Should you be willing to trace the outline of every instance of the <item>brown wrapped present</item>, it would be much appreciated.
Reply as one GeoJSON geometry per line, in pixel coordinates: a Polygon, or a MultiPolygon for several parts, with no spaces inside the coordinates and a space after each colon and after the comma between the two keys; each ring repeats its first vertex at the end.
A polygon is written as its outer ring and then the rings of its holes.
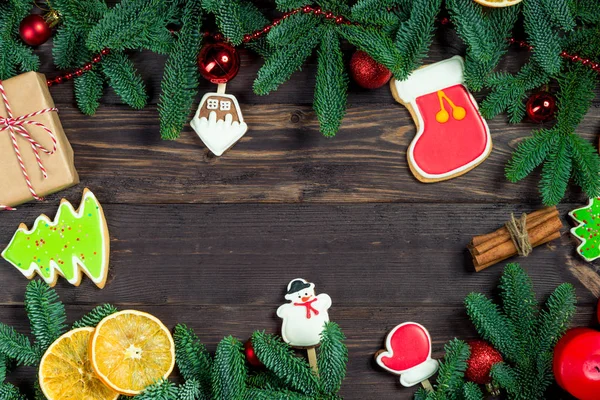
{"type": "Polygon", "coordinates": [[[0,206],[10,207],[57,192],[80,182],[75,168],[73,151],[65,135],[52,99],[48,89],[44,75],[33,72],[28,72],[7,80],[0,82],[0,156],[0,206]]]}

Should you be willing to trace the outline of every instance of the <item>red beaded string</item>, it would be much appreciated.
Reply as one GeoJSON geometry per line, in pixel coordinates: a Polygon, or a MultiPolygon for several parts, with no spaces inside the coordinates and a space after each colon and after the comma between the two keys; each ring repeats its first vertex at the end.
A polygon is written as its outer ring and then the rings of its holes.
{"type": "Polygon", "coordinates": [[[103,56],[108,55],[111,49],[105,48],[100,53],[93,57],[92,61],[87,63],[82,67],[70,72],[65,73],[56,77],[52,79],[47,79],[46,83],[50,87],[56,84],[60,84],[66,81],[73,79],[74,77],[83,75],[84,73],[93,69],[93,66],[101,61],[103,56]]]}
{"type": "MultiPolygon", "coordinates": [[[[322,15],[327,19],[332,20],[339,25],[344,24],[349,25],[353,23],[343,16],[337,16],[331,12],[325,12],[319,7],[313,7],[308,5],[288,12],[280,18],[273,20],[272,23],[243,37],[243,43],[247,43],[258,39],[267,34],[275,27],[288,18],[299,13],[312,14],[318,16],[322,15]]],[[[47,80],[48,86],[61,83],[72,79],[76,76],[80,76],[87,71],[91,70],[95,64],[101,61],[102,57],[110,53],[109,49],[105,48],[102,52],[94,57],[91,62],[86,63],[83,67],[56,77],[57,78],[47,80]]],[[[570,54],[563,50],[560,55],[564,58],[573,62],[578,62],[585,66],[587,66],[600,74],[600,63],[593,62],[591,59],[581,57],[575,54],[570,54]]],[[[508,43],[515,44],[530,51],[534,48],[525,41],[510,38],[508,43]]],[[[222,33],[211,34],[210,32],[205,32],[203,37],[210,37],[216,41],[221,41],[225,39],[222,33]]],[[[443,17],[439,21],[441,25],[446,25],[451,22],[447,17],[443,17]]]]}

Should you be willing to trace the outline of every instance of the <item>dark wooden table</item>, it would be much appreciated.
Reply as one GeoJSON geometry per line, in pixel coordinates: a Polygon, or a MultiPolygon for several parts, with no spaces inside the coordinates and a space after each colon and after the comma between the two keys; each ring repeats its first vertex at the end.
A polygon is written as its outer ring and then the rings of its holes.
{"type": "MultiPolygon", "coordinates": [[[[86,277],[77,289],[60,279],[57,288],[72,321],[99,303],[110,302],[122,309],[133,308],[154,313],[171,328],[177,323],[188,323],[213,352],[219,339],[231,334],[245,341],[255,329],[278,333],[281,324],[275,313],[290,278],[303,277],[316,283],[318,290],[332,296],[331,318],[340,324],[348,338],[350,360],[342,394],[348,399],[410,399],[415,389],[402,388],[395,377],[377,368],[372,360],[388,331],[399,322],[414,321],[424,324],[432,334],[434,357],[442,357],[444,343],[453,338],[471,339],[477,336],[465,313],[462,300],[472,290],[492,295],[502,270],[502,265],[474,274],[465,247],[473,235],[489,232],[502,225],[511,212],[528,212],[540,207],[536,174],[518,184],[509,184],[503,177],[504,166],[518,142],[538,126],[528,123],[510,126],[502,115],[489,122],[495,146],[488,160],[465,176],[439,184],[422,184],[415,180],[407,167],[406,150],[416,131],[407,109],[395,103],[387,86],[370,92],[351,83],[348,114],[336,139],[322,138],[311,106],[316,67],[314,59],[275,93],[267,97],[254,96],[250,86],[262,61],[255,55],[243,51],[241,73],[227,88],[239,99],[250,130],[243,139],[220,159],[210,155],[189,126],[178,141],[160,141],[157,108],[163,57],[141,52],[132,56],[150,90],[150,105],[140,112],[127,108],[109,89],[96,116],[84,116],[76,109],[71,82],[50,89],[75,153],[82,184],[38,202],[20,206],[18,211],[0,214],[0,248],[4,248],[21,221],[30,225],[41,212],[53,217],[62,196],[78,204],[84,186],[92,190],[104,206],[111,237],[110,274],[105,290],[98,290],[86,277]]],[[[530,258],[519,260],[532,277],[540,301],[565,280],[575,285],[579,301],[575,325],[592,325],[596,299],[600,294],[600,279],[595,266],[584,262],[574,254],[576,241],[566,234],[561,239],[534,251],[530,258]]],[[[7,263],[0,261],[0,320],[28,333],[23,301],[27,280],[7,263]]],[[[427,61],[437,61],[463,52],[463,47],[450,29],[440,31],[427,61]]],[[[593,108],[579,129],[587,140],[597,140],[600,123],[600,110],[593,108]]],[[[560,208],[563,218],[568,211],[587,202],[579,190],[572,187],[560,208]]],[[[55,76],[48,43],[40,48],[42,71],[55,76]]],[[[11,378],[23,387],[33,385],[34,371],[22,369],[11,378]]],[[[514,70],[528,55],[515,49],[501,67],[514,70]]],[[[548,397],[567,398],[558,388],[551,389],[548,397]]],[[[200,93],[214,90],[215,86],[203,81],[200,93]]]]}

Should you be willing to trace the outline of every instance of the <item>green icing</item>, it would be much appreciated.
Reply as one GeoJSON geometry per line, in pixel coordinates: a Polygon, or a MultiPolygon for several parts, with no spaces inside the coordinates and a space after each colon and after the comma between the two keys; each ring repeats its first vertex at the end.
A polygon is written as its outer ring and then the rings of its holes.
{"type": "Polygon", "coordinates": [[[582,241],[582,244],[579,246],[578,251],[587,261],[592,261],[600,257],[600,198],[595,198],[590,200],[590,204],[588,206],[572,211],[571,216],[581,224],[577,227],[572,229],[572,233],[582,241]]]}
{"type": "Polygon", "coordinates": [[[46,216],[40,216],[36,221],[30,234],[23,229],[18,230],[7,248],[2,254],[4,258],[25,273],[34,265],[38,267],[38,272],[48,283],[52,282],[51,276],[52,268],[57,268],[65,278],[70,281],[76,280],[78,274],[77,263],[96,281],[104,276],[105,260],[105,222],[101,207],[91,192],[86,192],[78,213],[73,212],[71,205],[67,202],[62,202],[53,223],[46,216]]]}

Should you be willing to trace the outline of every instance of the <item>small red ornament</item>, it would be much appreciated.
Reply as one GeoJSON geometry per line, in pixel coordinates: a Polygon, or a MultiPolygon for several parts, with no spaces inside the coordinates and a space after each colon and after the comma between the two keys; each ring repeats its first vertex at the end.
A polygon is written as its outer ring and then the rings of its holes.
{"type": "Polygon", "coordinates": [[[250,339],[245,343],[244,347],[244,351],[246,359],[247,362],[252,366],[256,368],[262,368],[265,366],[264,365],[258,358],[253,347],[251,340],[250,339]]]}
{"type": "Polygon", "coordinates": [[[350,72],[355,82],[363,88],[374,89],[381,87],[387,83],[392,76],[392,73],[385,67],[374,60],[365,52],[358,50],[353,55],[350,62],[350,72]]]}
{"type": "Polygon", "coordinates": [[[226,83],[235,77],[239,71],[240,63],[239,55],[235,48],[229,44],[224,42],[210,43],[204,45],[198,56],[198,64],[201,75],[211,82],[217,84],[226,83]]]}
{"type": "Polygon", "coordinates": [[[35,14],[33,14],[24,18],[21,22],[19,28],[19,33],[22,40],[27,44],[31,46],[38,46],[46,42],[51,37],[52,31],[50,26],[43,16],[35,14]]]}
{"type": "Polygon", "coordinates": [[[541,91],[532,95],[528,100],[526,104],[526,111],[529,118],[534,122],[539,123],[548,121],[552,119],[556,111],[556,97],[550,93],[545,91],[541,91]]]}
{"type": "Polygon", "coordinates": [[[467,362],[468,367],[465,373],[465,378],[475,383],[484,385],[491,383],[490,373],[492,366],[499,362],[503,362],[503,358],[501,354],[487,342],[482,340],[473,340],[468,342],[471,350],[471,355],[467,362]]]}

